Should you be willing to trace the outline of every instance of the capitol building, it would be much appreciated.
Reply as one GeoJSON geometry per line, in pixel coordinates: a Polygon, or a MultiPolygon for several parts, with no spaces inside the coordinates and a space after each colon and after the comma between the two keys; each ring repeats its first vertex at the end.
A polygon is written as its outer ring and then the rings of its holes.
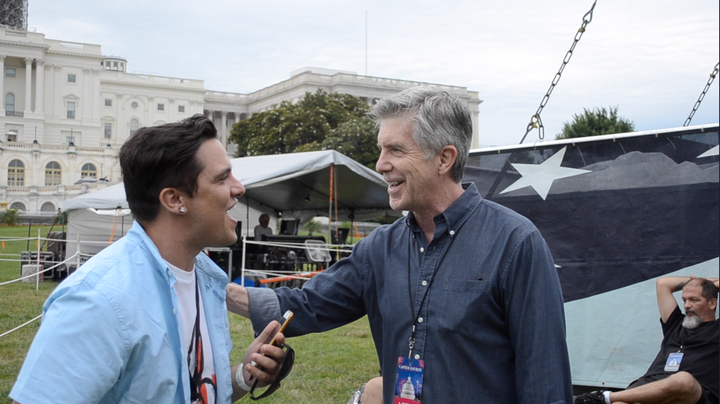
{"type": "Polygon", "coordinates": [[[478,93],[464,87],[358,75],[354,72],[338,71],[308,67],[291,72],[289,79],[248,94],[209,90],[205,88],[203,80],[129,73],[127,58],[104,55],[100,45],[49,39],[43,33],[31,32],[16,25],[0,25],[0,90],[5,112],[0,114],[0,210],[15,209],[31,215],[55,215],[64,200],[122,181],[117,155],[122,143],[139,128],[180,120],[199,113],[211,117],[218,129],[218,136],[232,158],[237,147],[228,140],[233,124],[284,101],[298,101],[307,93],[322,89],[328,92],[346,93],[362,98],[370,104],[375,100],[413,86],[424,85],[446,90],[467,101],[473,117],[473,149],[478,145],[477,127],[479,100],[478,93]]]}

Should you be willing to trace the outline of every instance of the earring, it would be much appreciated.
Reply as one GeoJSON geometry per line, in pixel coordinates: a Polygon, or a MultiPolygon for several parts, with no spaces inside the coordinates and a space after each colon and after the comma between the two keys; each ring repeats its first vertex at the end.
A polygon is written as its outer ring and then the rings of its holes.
{"type": "Polygon", "coordinates": [[[179,212],[183,214],[187,212],[187,209],[183,206],[182,206],[179,208],[179,212]]]}

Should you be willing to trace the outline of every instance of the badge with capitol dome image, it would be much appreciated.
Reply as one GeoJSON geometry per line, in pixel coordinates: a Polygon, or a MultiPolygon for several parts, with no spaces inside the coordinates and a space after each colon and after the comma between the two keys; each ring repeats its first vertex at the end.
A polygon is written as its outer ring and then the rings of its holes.
{"type": "Polygon", "coordinates": [[[399,357],[398,363],[396,383],[393,404],[421,404],[424,365],[424,361],[405,357],[399,357]]]}

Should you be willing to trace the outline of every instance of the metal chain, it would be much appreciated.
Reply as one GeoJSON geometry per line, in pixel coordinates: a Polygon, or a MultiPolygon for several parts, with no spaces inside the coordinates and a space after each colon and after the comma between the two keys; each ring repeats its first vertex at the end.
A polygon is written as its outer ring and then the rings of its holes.
{"type": "Polygon", "coordinates": [[[718,74],[720,66],[720,62],[715,65],[714,69],[710,75],[710,77],[707,82],[705,87],[701,93],[698,99],[694,105],[692,110],[688,117],[685,121],[683,125],[684,127],[689,125],[695,113],[699,107],[705,96],[708,90],[712,84],[715,78],[718,74]]]}
{"type": "Polygon", "coordinates": [[[542,100],[539,107],[534,115],[532,116],[525,133],[520,142],[522,144],[529,132],[535,128],[539,128],[538,136],[541,141],[544,139],[544,127],[540,115],[543,109],[547,103],[551,94],[561,77],[561,75],[573,54],[574,49],[585,31],[587,25],[592,21],[593,13],[597,0],[595,0],[591,8],[583,17],[582,26],[578,29],[573,42],[569,50],[564,57],[562,64],[558,72],[553,79],[549,88],[542,100]]]}

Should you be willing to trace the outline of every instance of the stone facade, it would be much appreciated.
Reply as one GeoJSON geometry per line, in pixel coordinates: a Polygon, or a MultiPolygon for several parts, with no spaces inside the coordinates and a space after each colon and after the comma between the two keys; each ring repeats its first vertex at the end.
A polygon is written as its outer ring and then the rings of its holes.
{"type": "Polygon", "coordinates": [[[176,121],[200,113],[210,116],[218,127],[219,137],[232,157],[236,146],[227,142],[233,124],[286,100],[293,102],[318,89],[349,94],[363,98],[370,104],[376,99],[416,85],[427,85],[446,90],[466,100],[473,114],[474,133],[473,146],[477,148],[478,94],[463,87],[357,75],[356,73],[315,68],[304,68],[291,73],[291,78],[266,88],[247,94],[243,94],[206,90],[202,80],[176,78],[128,73],[126,59],[115,56],[103,56],[100,45],[59,41],[45,38],[44,34],[0,26],[0,93],[5,108],[0,114],[0,209],[15,208],[30,214],[55,214],[64,200],[121,181],[117,153],[124,141],[138,128],[176,121]]]}

